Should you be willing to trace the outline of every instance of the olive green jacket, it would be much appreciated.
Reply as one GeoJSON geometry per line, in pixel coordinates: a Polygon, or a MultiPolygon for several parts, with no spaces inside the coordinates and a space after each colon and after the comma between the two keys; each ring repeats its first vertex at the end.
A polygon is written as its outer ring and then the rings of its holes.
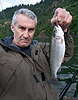
{"type": "MultiPolygon", "coordinates": [[[[53,87],[53,86],[50,82],[49,62],[49,43],[43,43],[35,41],[32,42],[30,46],[31,48],[31,57],[22,52],[20,49],[13,44],[12,43],[12,38],[8,38],[8,37],[0,41],[0,100],[59,100],[59,96],[57,92],[53,87]]],[[[66,62],[72,57],[73,53],[73,40],[69,34],[67,34],[65,35],[66,45],[66,51],[64,59],[64,63],[66,62]]]]}

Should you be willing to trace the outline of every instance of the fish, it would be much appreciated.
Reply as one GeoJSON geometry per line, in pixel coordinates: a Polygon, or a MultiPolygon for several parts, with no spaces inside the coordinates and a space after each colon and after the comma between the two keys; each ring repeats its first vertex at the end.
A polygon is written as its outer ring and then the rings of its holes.
{"type": "Polygon", "coordinates": [[[55,25],[57,26],[54,26],[51,38],[50,47],[50,56],[49,54],[50,58],[50,71],[52,83],[56,83],[57,84],[58,83],[57,74],[58,70],[60,73],[61,69],[60,71],[61,67],[61,65],[64,57],[65,51],[65,44],[64,33],[62,29],[59,25],[55,25]]]}

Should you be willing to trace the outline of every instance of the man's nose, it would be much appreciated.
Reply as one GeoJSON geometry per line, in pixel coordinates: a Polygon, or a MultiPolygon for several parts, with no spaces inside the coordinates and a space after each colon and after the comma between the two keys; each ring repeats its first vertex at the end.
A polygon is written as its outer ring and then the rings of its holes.
{"type": "Polygon", "coordinates": [[[27,28],[24,32],[23,36],[26,38],[30,37],[29,36],[29,33],[27,28]]]}

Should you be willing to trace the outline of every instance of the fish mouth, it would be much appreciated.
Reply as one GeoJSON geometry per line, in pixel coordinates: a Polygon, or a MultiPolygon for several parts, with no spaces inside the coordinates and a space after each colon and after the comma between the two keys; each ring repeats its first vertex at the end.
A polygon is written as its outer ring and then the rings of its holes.
{"type": "Polygon", "coordinates": [[[58,22],[60,21],[56,21],[56,26],[58,26],[58,22]]]}

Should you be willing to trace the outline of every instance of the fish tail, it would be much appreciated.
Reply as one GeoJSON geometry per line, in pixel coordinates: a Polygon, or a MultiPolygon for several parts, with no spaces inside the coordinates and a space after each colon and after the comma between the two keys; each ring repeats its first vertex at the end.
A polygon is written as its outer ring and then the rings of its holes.
{"type": "Polygon", "coordinates": [[[56,78],[54,79],[52,79],[52,83],[54,84],[58,84],[58,79],[56,78]]]}
{"type": "Polygon", "coordinates": [[[52,83],[57,84],[58,83],[57,74],[58,73],[54,72],[56,73],[52,72],[52,78],[51,76],[52,83]]]}

